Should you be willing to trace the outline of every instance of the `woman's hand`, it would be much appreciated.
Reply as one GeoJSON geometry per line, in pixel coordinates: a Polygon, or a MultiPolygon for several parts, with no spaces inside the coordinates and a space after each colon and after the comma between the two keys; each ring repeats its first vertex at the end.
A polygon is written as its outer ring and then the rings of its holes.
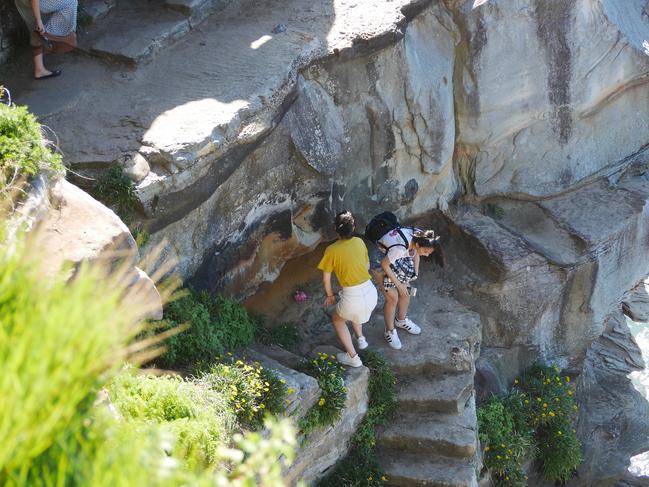
{"type": "Polygon", "coordinates": [[[408,293],[407,286],[399,281],[398,280],[395,286],[400,296],[408,296],[408,293]]]}
{"type": "Polygon", "coordinates": [[[35,18],[35,31],[39,33],[40,35],[44,35],[45,34],[45,30],[43,25],[42,20],[40,17],[40,16],[35,18]]]}
{"type": "Polygon", "coordinates": [[[325,296],[324,302],[324,306],[327,307],[334,305],[336,302],[335,296],[331,295],[332,296],[325,296]]]}

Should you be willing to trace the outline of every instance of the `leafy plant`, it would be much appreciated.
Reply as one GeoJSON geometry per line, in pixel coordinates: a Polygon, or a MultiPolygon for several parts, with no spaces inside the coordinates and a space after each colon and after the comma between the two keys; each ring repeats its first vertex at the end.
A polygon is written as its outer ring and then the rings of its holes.
{"type": "Polygon", "coordinates": [[[128,421],[135,423],[151,422],[164,426],[176,439],[171,452],[176,457],[185,459],[192,468],[214,465],[218,459],[218,448],[227,441],[235,426],[235,417],[225,397],[197,381],[187,381],[175,376],[161,376],[139,375],[127,369],[110,382],[107,387],[111,400],[121,415],[128,421]]]}
{"type": "Polygon", "coordinates": [[[284,381],[280,380],[275,373],[263,367],[258,363],[248,364],[240,360],[214,364],[208,372],[201,375],[200,382],[227,398],[229,407],[233,410],[242,424],[250,429],[257,430],[263,426],[264,417],[268,414],[276,415],[284,412],[287,393],[287,388],[284,381]]]}
{"type": "Polygon", "coordinates": [[[168,349],[161,359],[162,364],[169,367],[173,366],[194,365],[204,363],[210,364],[214,362],[217,356],[223,355],[226,350],[233,350],[239,347],[251,344],[254,340],[255,323],[242,306],[232,300],[218,296],[213,299],[207,292],[197,293],[190,288],[184,291],[179,298],[175,299],[165,307],[166,321],[160,326],[163,331],[185,323],[189,324],[190,328],[182,334],[173,336],[166,341],[168,349]]]}
{"type": "Polygon", "coordinates": [[[487,211],[490,216],[497,220],[501,220],[504,216],[505,215],[505,211],[502,207],[497,204],[493,203],[487,203],[487,211]]]}
{"type": "Polygon", "coordinates": [[[126,224],[130,223],[133,217],[138,199],[135,193],[135,189],[133,181],[125,174],[122,165],[116,164],[98,178],[94,185],[89,191],[95,198],[103,203],[114,211],[126,224]]]}
{"type": "Polygon", "coordinates": [[[387,420],[396,410],[397,404],[395,386],[396,380],[391,368],[382,355],[372,351],[361,352],[363,362],[370,370],[368,389],[369,396],[367,413],[351,439],[351,447],[349,455],[339,463],[332,473],[319,482],[319,487],[348,486],[382,486],[387,479],[384,474],[375,452],[376,435],[375,431],[377,426],[384,424],[387,420]]]}
{"type": "Polygon", "coordinates": [[[278,345],[288,350],[293,349],[299,342],[299,335],[297,327],[292,323],[285,323],[271,328],[265,326],[260,323],[257,327],[256,334],[256,340],[266,345],[278,345]]]}
{"type": "Polygon", "coordinates": [[[517,418],[512,411],[508,408],[511,398],[495,396],[478,408],[479,437],[484,449],[484,462],[491,472],[493,481],[496,486],[512,486],[519,487],[527,485],[527,476],[523,468],[524,461],[529,457],[534,445],[533,431],[524,426],[522,430],[517,429],[517,418]]]}
{"type": "Polygon", "coordinates": [[[33,176],[42,168],[46,167],[58,172],[64,170],[60,155],[52,151],[42,137],[41,127],[34,116],[24,106],[10,106],[0,103],[0,188],[4,189],[20,176],[33,176]]]}
{"type": "Polygon", "coordinates": [[[342,409],[344,408],[347,395],[347,390],[344,384],[344,367],[336,361],[334,356],[330,357],[326,354],[320,353],[317,359],[303,361],[298,367],[299,370],[315,378],[322,391],[319,401],[312,407],[300,421],[299,426],[301,431],[306,435],[319,428],[333,424],[340,419],[342,409]]]}
{"type": "Polygon", "coordinates": [[[478,408],[478,419],[481,443],[484,447],[484,460],[498,486],[527,486],[527,478],[522,469],[525,459],[535,458],[539,461],[544,478],[551,482],[565,483],[571,478],[582,459],[581,447],[573,426],[578,409],[569,376],[560,376],[558,368],[539,365],[534,365],[523,373],[520,379],[516,379],[512,390],[509,394],[492,398],[478,408]]]}

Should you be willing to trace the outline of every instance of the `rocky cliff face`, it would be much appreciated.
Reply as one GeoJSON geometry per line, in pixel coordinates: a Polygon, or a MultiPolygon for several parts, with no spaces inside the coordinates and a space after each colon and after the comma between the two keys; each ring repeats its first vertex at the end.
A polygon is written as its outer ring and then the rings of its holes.
{"type": "Polygon", "coordinates": [[[57,131],[68,159],[78,170],[97,171],[130,152],[145,161],[137,178],[142,220],[156,242],[167,241],[163,258],[177,258],[179,273],[203,286],[243,297],[252,294],[261,283],[274,280],[288,259],[308,252],[332,236],[330,220],[339,209],[350,208],[359,216],[359,227],[373,214],[385,208],[444,230],[456,298],[481,312],[484,354],[478,367],[485,389],[500,389],[512,375],[538,358],[555,362],[581,376],[581,401],[595,405],[582,411],[579,432],[586,441],[585,462],[576,485],[610,485],[622,472],[630,454],[649,447],[642,419],[647,404],[633,401],[625,374],[637,366],[633,340],[618,318],[624,294],[649,274],[648,158],[649,132],[649,3],[645,0],[492,0],[476,10],[467,1],[371,0],[362,2],[285,0],[226,12],[135,71],[118,74],[104,67],[87,68],[107,97],[81,93],[63,108],[50,112],[46,122],[57,131]],[[616,414],[597,413],[597,405],[612,404],[616,414]],[[93,106],[79,124],[79,108],[86,103],[93,106]]]}

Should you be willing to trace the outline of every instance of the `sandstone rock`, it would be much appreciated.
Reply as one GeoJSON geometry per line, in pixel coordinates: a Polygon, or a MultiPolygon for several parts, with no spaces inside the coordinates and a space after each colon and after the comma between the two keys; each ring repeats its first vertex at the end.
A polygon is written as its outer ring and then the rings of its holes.
{"type": "Polygon", "coordinates": [[[59,180],[50,191],[51,209],[39,225],[43,239],[47,244],[47,254],[46,269],[52,272],[58,270],[64,262],[76,265],[85,261],[110,264],[113,259],[119,259],[131,265],[135,264],[139,256],[135,242],[128,229],[114,213],[82,190],[64,180],[59,180]]]}
{"type": "Polygon", "coordinates": [[[470,2],[462,2],[456,17],[463,34],[460,49],[466,56],[460,78],[454,81],[464,88],[458,99],[459,158],[465,186],[479,195],[508,194],[547,196],[558,193],[593,175],[641,148],[649,138],[648,98],[649,60],[641,48],[642,40],[649,38],[649,20],[642,12],[642,0],[632,0],[621,3],[614,0],[580,0],[566,4],[560,0],[526,2],[517,0],[504,5],[492,2],[472,11],[470,2]]]}
{"type": "Polygon", "coordinates": [[[579,470],[579,477],[570,485],[587,486],[610,486],[626,472],[630,456],[649,449],[649,425],[645,422],[649,411],[649,405],[633,387],[627,376],[630,372],[645,368],[640,351],[630,333],[620,311],[608,319],[605,333],[594,342],[587,355],[577,388],[577,399],[581,405],[577,429],[584,446],[584,461],[579,470]]]}
{"type": "Polygon", "coordinates": [[[296,423],[306,414],[309,408],[316,404],[320,397],[321,391],[315,378],[294,370],[298,366],[299,357],[293,355],[277,347],[265,347],[257,345],[253,350],[248,351],[248,356],[252,359],[261,363],[264,367],[269,369],[276,373],[280,378],[286,381],[287,388],[294,391],[288,395],[286,409],[286,415],[292,417],[296,423]],[[276,356],[281,355],[282,362],[288,361],[295,365],[288,366],[272,358],[266,352],[276,356]]]}
{"type": "Polygon", "coordinates": [[[629,292],[623,303],[623,312],[634,321],[639,322],[649,322],[649,279],[646,279],[641,282],[629,292]]]}
{"type": "Polygon", "coordinates": [[[116,162],[124,167],[124,173],[136,184],[144,180],[150,171],[149,164],[143,155],[138,152],[129,152],[122,155],[116,162]]]}

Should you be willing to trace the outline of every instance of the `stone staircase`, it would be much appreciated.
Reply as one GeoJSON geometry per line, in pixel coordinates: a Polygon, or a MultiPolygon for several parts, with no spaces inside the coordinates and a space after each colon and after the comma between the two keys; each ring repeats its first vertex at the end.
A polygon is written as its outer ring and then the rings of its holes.
{"type": "Polygon", "coordinates": [[[403,329],[399,334],[404,347],[398,351],[390,349],[383,339],[383,319],[378,315],[364,331],[372,348],[380,351],[392,365],[397,377],[398,412],[391,422],[380,430],[378,440],[378,452],[389,485],[399,486],[476,487],[479,468],[477,426],[474,387],[474,361],[479,353],[480,339],[480,319],[478,315],[467,310],[444,291],[434,287],[434,274],[427,269],[422,272],[419,285],[420,291],[411,304],[409,316],[423,328],[420,336],[408,335],[403,329]]]}
{"type": "Polygon", "coordinates": [[[165,0],[161,2],[153,2],[149,0],[91,0],[83,4],[84,15],[82,19],[86,25],[79,29],[79,48],[87,54],[124,65],[132,68],[149,62],[162,50],[182,38],[212,13],[224,9],[235,0],[165,0]]]}

